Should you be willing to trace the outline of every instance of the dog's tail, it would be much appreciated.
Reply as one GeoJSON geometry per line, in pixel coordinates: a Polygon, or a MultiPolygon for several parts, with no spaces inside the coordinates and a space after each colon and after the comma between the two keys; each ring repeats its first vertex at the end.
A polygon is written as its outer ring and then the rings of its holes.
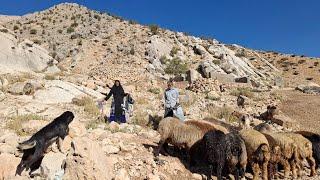
{"type": "Polygon", "coordinates": [[[33,141],[30,140],[26,140],[28,141],[25,141],[21,143],[18,144],[17,148],[20,150],[30,149],[36,146],[36,140],[31,140],[33,141]]]}

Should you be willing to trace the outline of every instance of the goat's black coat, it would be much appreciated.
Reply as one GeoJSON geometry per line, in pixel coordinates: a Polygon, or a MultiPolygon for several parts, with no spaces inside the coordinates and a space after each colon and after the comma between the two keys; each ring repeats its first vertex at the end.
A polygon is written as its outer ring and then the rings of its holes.
{"type": "Polygon", "coordinates": [[[239,176],[244,177],[247,159],[247,155],[244,142],[239,135],[235,133],[231,133],[225,134],[223,132],[215,130],[217,131],[210,131],[205,134],[203,138],[203,142],[205,146],[206,155],[207,161],[210,167],[210,170],[207,178],[211,179],[212,169],[213,166],[216,167],[217,175],[218,180],[222,179],[222,172],[224,168],[228,173],[233,173],[236,179],[239,179],[239,176]]]}
{"type": "MultiPolygon", "coordinates": [[[[34,134],[30,139],[19,144],[17,148],[24,153],[21,161],[16,170],[16,174],[20,175],[24,169],[31,169],[30,173],[35,170],[40,166],[45,151],[52,143],[60,138],[63,140],[68,134],[69,130],[68,126],[74,118],[74,114],[70,111],[66,111],[47,125],[34,134]]],[[[59,148],[59,143],[58,146],[59,148]]]]}

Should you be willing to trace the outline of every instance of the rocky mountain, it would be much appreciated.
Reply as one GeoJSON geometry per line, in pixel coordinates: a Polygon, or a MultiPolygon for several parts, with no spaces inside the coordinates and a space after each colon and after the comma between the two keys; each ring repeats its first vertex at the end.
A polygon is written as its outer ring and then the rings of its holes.
{"type": "MultiPolygon", "coordinates": [[[[320,127],[316,123],[320,116],[316,109],[319,103],[320,85],[318,59],[301,56],[254,50],[237,45],[228,45],[213,39],[206,39],[164,29],[154,25],[141,25],[131,20],[126,20],[116,16],[91,10],[81,5],[70,3],[63,3],[43,11],[31,13],[20,17],[10,17],[0,16],[0,158],[0,179],[32,179],[26,172],[20,177],[14,176],[16,167],[22,154],[16,151],[16,144],[24,140],[66,110],[74,112],[76,116],[70,127],[70,132],[63,144],[63,152],[59,152],[55,144],[48,151],[39,168],[33,175],[35,179],[153,179],[202,179],[201,171],[190,169],[184,159],[174,156],[159,156],[163,163],[157,164],[153,155],[159,141],[159,135],[153,126],[163,115],[163,94],[168,79],[173,78],[180,94],[180,102],[188,119],[201,119],[229,126],[239,126],[238,119],[231,113],[235,111],[251,115],[251,127],[264,121],[255,118],[266,111],[268,105],[275,105],[280,111],[276,121],[270,123],[274,131],[308,130],[320,133],[320,127]],[[98,104],[104,97],[103,93],[109,92],[106,84],[111,85],[115,79],[119,79],[127,92],[131,93],[135,101],[133,115],[127,124],[105,123],[101,118],[102,114],[109,115],[110,100],[104,105],[103,110],[98,108],[98,104]],[[245,100],[244,108],[237,107],[237,98],[240,94],[245,100]]],[[[309,179],[304,173],[303,178],[309,179]]],[[[175,152],[171,147],[169,151],[175,152]]]]}

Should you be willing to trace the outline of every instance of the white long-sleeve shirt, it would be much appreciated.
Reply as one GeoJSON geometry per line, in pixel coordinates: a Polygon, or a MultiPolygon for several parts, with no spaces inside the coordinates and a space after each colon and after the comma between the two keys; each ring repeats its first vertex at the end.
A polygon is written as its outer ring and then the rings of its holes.
{"type": "Polygon", "coordinates": [[[178,102],[179,104],[179,93],[177,89],[176,88],[172,88],[170,89],[166,89],[165,94],[165,108],[171,108],[175,107],[178,102]]]}

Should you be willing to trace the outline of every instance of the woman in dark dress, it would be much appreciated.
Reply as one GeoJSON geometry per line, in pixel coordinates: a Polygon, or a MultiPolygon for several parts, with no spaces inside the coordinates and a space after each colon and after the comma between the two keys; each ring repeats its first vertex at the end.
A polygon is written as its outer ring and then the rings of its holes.
{"type": "Polygon", "coordinates": [[[121,85],[119,80],[115,80],[115,82],[113,86],[112,86],[110,91],[105,98],[106,102],[112,95],[114,99],[115,111],[115,118],[118,122],[123,114],[123,110],[121,105],[123,102],[124,97],[128,94],[126,93],[125,93],[122,86],[121,85]]]}

